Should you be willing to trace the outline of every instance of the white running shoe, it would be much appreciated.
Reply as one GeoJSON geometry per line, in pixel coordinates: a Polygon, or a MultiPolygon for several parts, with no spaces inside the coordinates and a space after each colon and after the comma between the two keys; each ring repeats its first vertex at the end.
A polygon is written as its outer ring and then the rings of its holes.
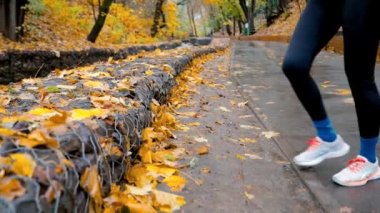
{"type": "Polygon", "coordinates": [[[373,163],[369,162],[365,157],[359,155],[355,158],[351,160],[348,162],[348,166],[332,177],[333,181],[343,186],[360,186],[365,185],[368,181],[378,179],[380,178],[380,168],[378,164],[378,160],[377,158],[375,163],[373,163]]]}
{"type": "Polygon", "coordinates": [[[309,146],[305,151],[294,157],[294,162],[299,166],[303,166],[307,167],[310,166],[314,166],[320,163],[326,159],[339,157],[344,155],[349,152],[350,146],[346,143],[344,141],[341,136],[338,135],[336,140],[333,142],[324,142],[321,138],[317,137],[311,138],[309,141],[309,146]]]}

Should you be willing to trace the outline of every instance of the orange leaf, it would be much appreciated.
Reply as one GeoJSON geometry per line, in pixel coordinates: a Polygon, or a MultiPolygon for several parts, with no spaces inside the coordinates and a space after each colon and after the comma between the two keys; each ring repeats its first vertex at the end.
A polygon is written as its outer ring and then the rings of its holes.
{"type": "Polygon", "coordinates": [[[206,146],[200,146],[202,147],[198,147],[197,150],[198,155],[203,155],[208,154],[209,150],[210,149],[206,146]]]}
{"type": "Polygon", "coordinates": [[[20,138],[19,143],[21,145],[27,147],[32,148],[39,145],[46,145],[46,146],[51,148],[55,148],[55,149],[59,147],[59,145],[58,141],[51,137],[47,134],[40,130],[35,130],[29,134],[27,138],[20,138]]]}
{"type": "Polygon", "coordinates": [[[8,178],[10,177],[6,178],[0,179],[0,196],[10,201],[16,198],[17,197],[22,196],[26,192],[25,188],[21,185],[20,181],[14,178],[8,178]]]}

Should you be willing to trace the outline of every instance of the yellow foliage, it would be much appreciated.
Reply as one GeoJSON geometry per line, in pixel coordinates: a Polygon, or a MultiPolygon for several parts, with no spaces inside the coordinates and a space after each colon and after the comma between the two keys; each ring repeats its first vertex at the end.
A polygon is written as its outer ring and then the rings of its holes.
{"type": "Polygon", "coordinates": [[[29,154],[19,153],[15,153],[5,157],[0,157],[0,165],[11,172],[15,173],[14,174],[23,176],[32,177],[36,164],[34,160],[29,154]]]}
{"type": "Polygon", "coordinates": [[[107,115],[108,111],[109,110],[104,109],[94,108],[92,109],[75,109],[70,111],[71,115],[71,118],[75,120],[81,120],[94,117],[103,117],[107,115]]]}
{"type": "Polygon", "coordinates": [[[95,44],[86,41],[87,36],[91,30],[94,24],[94,16],[90,2],[94,3],[97,11],[97,1],[93,0],[85,1],[48,0],[42,0],[45,7],[41,16],[36,16],[28,13],[24,24],[25,28],[25,34],[22,39],[23,43],[12,42],[0,36],[0,51],[8,49],[32,49],[77,50],[91,47],[120,48],[125,47],[126,44],[136,44],[151,43],[175,37],[181,36],[183,33],[179,31],[180,22],[177,16],[177,7],[175,3],[169,0],[164,4],[163,8],[166,18],[166,27],[159,30],[159,34],[156,38],[152,38],[150,34],[150,30],[153,24],[153,15],[148,16],[144,15],[146,9],[144,6],[134,9],[120,3],[113,3],[107,16],[105,24],[95,44]]]}
{"type": "Polygon", "coordinates": [[[86,168],[80,179],[80,184],[83,189],[89,193],[89,194],[94,200],[97,204],[101,204],[102,202],[102,191],[99,179],[97,168],[96,166],[92,166],[87,168],[86,168]]]}
{"type": "Polygon", "coordinates": [[[171,190],[177,192],[177,191],[181,191],[184,187],[187,182],[187,180],[186,179],[182,177],[177,175],[172,175],[174,176],[167,177],[162,181],[167,184],[169,186],[171,190]]]}

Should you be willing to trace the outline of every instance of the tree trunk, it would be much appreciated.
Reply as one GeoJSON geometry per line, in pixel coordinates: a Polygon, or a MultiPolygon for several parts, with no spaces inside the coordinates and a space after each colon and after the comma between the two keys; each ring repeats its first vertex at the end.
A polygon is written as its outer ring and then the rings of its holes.
{"type": "Polygon", "coordinates": [[[100,32],[103,27],[106,20],[107,15],[109,12],[110,7],[114,0],[104,0],[103,4],[101,5],[97,20],[96,21],[90,33],[87,38],[88,41],[95,43],[96,40],[100,32]]]}
{"type": "Polygon", "coordinates": [[[187,7],[187,11],[189,19],[189,20],[191,27],[193,36],[199,37],[198,36],[196,25],[195,23],[193,10],[191,4],[190,7],[188,3],[187,7]]]}
{"type": "Polygon", "coordinates": [[[231,28],[230,24],[226,24],[226,31],[229,36],[233,35],[232,34],[231,28]]]}
{"type": "Polygon", "coordinates": [[[154,37],[157,35],[159,27],[159,23],[160,17],[161,17],[163,13],[162,8],[163,5],[165,0],[157,0],[155,10],[154,16],[153,23],[151,30],[151,36],[154,37]]]}
{"type": "Polygon", "coordinates": [[[234,37],[236,34],[236,19],[234,16],[233,21],[233,32],[232,33],[234,37]]]}
{"type": "Polygon", "coordinates": [[[248,20],[249,30],[249,34],[251,35],[255,33],[256,31],[255,32],[254,19],[254,15],[255,5],[256,1],[254,0],[252,0],[249,10],[249,16],[248,20]]]}
{"type": "Polygon", "coordinates": [[[17,14],[16,9],[17,11],[16,4],[16,0],[10,0],[9,9],[9,32],[8,37],[12,40],[16,40],[17,36],[16,37],[17,23],[17,14]]]}
{"type": "Polygon", "coordinates": [[[246,2],[246,0],[239,0],[239,3],[242,9],[245,16],[245,19],[248,20],[248,8],[246,2]]]}
{"type": "Polygon", "coordinates": [[[22,26],[24,19],[24,10],[23,8],[27,2],[26,0],[0,0],[0,33],[1,33],[6,37],[10,38],[12,40],[17,40],[20,36],[22,33],[22,26]]]}
{"type": "Polygon", "coordinates": [[[241,20],[238,20],[238,22],[239,34],[242,35],[243,33],[243,25],[242,27],[243,23],[241,20]]]}

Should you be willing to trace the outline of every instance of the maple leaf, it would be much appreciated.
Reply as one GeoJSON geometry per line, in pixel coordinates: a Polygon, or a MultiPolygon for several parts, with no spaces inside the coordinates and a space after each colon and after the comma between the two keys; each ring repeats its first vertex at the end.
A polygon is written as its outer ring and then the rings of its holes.
{"type": "Polygon", "coordinates": [[[87,192],[88,192],[90,196],[94,199],[96,203],[101,204],[102,202],[102,191],[99,179],[98,171],[96,166],[90,166],[92,167],[87,167],[81,176],[80,180],[80,184],[83,189],[87,192]]]}
{"type": "Polygon", "coordinates": [[[17,197],[21,196],[25,194],[26,190],[21,184],[19,180],[14,178],[8,177],[6,178],[1,178],[0,181],[0,196],[10,201],[14,200],[17,197]]]}

